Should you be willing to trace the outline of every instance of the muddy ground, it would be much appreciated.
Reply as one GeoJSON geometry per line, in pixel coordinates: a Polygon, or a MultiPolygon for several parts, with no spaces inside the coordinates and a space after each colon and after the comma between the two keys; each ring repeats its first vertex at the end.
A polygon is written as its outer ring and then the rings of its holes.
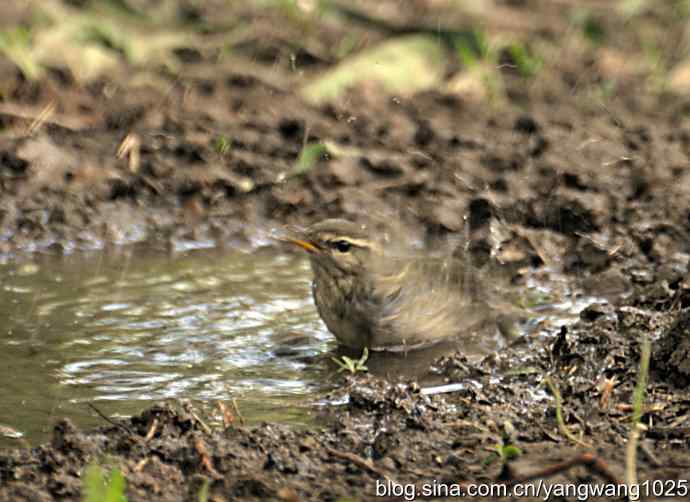
{"type": "MultiPolygon", "coordinates": [[[[328,216],[398,218],[431,242],[440,237],[469,236],[472,252],[491,254],[519,285],[526,275],[563,271],[579,289],[602,299],[566,329],[549,328],[479,362],[468,362],[460,352],[441,357],[429,370],[449,382],[473,382],[454,392],[425,396],[415,383],[362,375],[345,378],[338,398],[349,395],[348,403],[323,409],[320,429],[300,430],[276,423],[247,428],[229,411],[225,428],[208,430],[190,408],[159,406],[96,431],[78,431],[66,420],[56,424],[52,444],[0,452],[0,500],[80,500],[84,467],[91,462],[120,469],[127,479],[127,500],[195,500],[208,482],[209,500],[367,500],[376,497],[376,481],[422,484],[518,483],[533,474],[552,483],[592,484],[623,480],[643,338],[651,339],[651,364],[635,465],[640,481],[690,478],[690,275],[690,126],[681,70],[687,20],[669,7],[624,16],[609,2],[496,1],[487,11],[459,14],[445,2],[411,2],[351,3],[337,19],[307,23],[280,7],[179,1],[176,14],[182,22],[217,24],[239,19],[249,27],[228,56],[220,59],[216,31],[208,30],[206,47],[177,47],[175,70],[163,65],[147,69],[150,79],[141,84],[141,68],[123,60],[118,71],[83,82],[59,64],[32,81],[9,59],[0,57],[0,241],[2,253],[58,252],[144,241],[170,246],[178,240],[213,240],[218,246],[249,246],[265,242],[266,231],[285,224],[305,224],[328,216]],[[366,82],[329,103],[309,104],[299,92],[303,83],[339,63],[330,49],[352,35],[354,52],[404,33],[439,33],[439,44],[445,44],[445,30],[455,26],[521,39],[542,56],[537,74],[523,72],[515,54],[498,51],[496,73],[459,89],[448,85],[469,72],[458,62],[450,64],[436,88],[393,96],[366,82]],[[314,162],[300,162],[305,144],[330,144],[314,162]],[[561,412],[571,438],[557,424],[555,389],[560,391],[561,412]],[[580,461],[553,472],[539,472],[574,458],[580,461]],[[655,40],[657,59],[649,60],[648,40],[655,40]]],[[[28,12],[3,6],[5,27],[30,22],[28,12]]],[[[679,484],[668,483],[666,494],[690,500],[679,484]]],[[[64,2],[75,9],[88,9],[91,2],[64,2]]]]}

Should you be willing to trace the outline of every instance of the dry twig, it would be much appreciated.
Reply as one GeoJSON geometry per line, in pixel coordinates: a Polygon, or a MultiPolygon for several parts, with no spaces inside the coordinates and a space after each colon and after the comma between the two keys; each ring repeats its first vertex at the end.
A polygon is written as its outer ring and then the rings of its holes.
{"type": "Polygon", "coordinates": [[[130,171],[135,174],[139,171],[141,160],[140,162],[141,154],[140,156],[141,140],[137,134],[133,133],[129,133],[123,140],[118,148],[116,156],[120,159],[121,158],[128,157],[128,167],[130,171]]]}
{"type": "Polygon", "coordinates": [[[372,462],[361,457],[353,453],[336,450],[332,448],[326,447],[326,452],[335,457],[349,461],[358,467],[387,480],[391,479],[389,475],[384,471],[374,466],[372,462]]]}
{"type": "Polygon", "coordinates": [[[85,403],[103,419],[107,422],[114,426],[123,430],[129,434],[135,436],[134,432],[126,426],[111,419],[99,410],[96,406],[91,403],[85,403]]]}
{"type": "Polygon", "coordinates": [[[515,477],[507,482],[510,485],[521,484],[538,479],[551,477],[567,470],[575,466],[581,465],[586,467],[592,472],[599,475],[606,481],[610,483],[619,485],[621,482],[610,470],[607,464],[593,453],[584,453],[569,460],[552,465],[547,467],[542,470],[529,474],[515,477]]]}
{"type": "Polygon", "coordinates": [[[158,418],[154,418],[148,431],[144,439],[146,443],[147,442],[150,441],[154,436],[156,432],[158,425],[158,418]]]}
{"type": "Polygon", "coordinates": [[[230,428],[234,423],[235,417],[230,410],[229,411],[222,401],[218,401],[217,405],[223,416],[223,421],[224,429],[230,428]]]}
{"type": "Polygon", "coordinates": [[[235,412],[235,414],[239,419],[241,425],[244,426],[245,424],[245,420],[240,411],[236,400],[233,396],[231,403],[232,401],[233,408],[235,412]]]}
{"type": "Polygon", "coordinates": [[[215,469],[209,456],[205,444],[201,438],[197,438],[194,443],[195,449],[201,458],[201,462],[204,467],[214,478],[218,479],[222,479],[222,475],[215,469]]]}
{"type": "Polygon", "coordinates": [[[32,122],[29,126],[27,130],[27,135],[31,135],[41,128],[43,124],[51,118],[54,114],[56,110],[56,105],[55,101],[51,101],[44,107],[36,118],[32,122]]]}

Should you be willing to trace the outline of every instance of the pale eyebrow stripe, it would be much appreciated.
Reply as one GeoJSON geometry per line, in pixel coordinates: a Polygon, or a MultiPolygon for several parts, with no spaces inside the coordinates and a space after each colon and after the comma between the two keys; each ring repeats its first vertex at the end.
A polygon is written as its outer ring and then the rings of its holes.
{"type": "Polygon", "coordinates": [[[379,252],[381,251],[380,247],[377,243],[363,239],[358,239],[354,238],[344,235],[333,234],[329,234],[322,237],[322,240],[326,242],[333,242],[341,240],[345,241],[351,244],[356,247],[374,250],[374,251],[379,252]]]}
{"type": "Polygon", "coordinates": [[[371,247],[371,243],[370,242],[365,240],[355,239],[348,237],[342,236],[344,237],[337,237],[331,240],[333,240],[337,241],[338,240],[343,240],[352,244],[358,247],[371,247]]]}

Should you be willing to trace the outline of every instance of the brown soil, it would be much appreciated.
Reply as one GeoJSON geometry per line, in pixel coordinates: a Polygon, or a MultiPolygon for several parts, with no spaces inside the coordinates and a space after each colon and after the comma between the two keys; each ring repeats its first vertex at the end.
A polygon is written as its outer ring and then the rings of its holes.
{"type": "MultiPolygon", "coordinates": [[[[385,24],[344,16],[339,24],[319,23],[306,35],[279,12],[246,7],[228,8],[223,13],[253,22],[258,34],[239,45],[231,60],[217,64],[217,54],[179,50],[180,70],[173,78],[161,69],[167,88],[134,86],[126,74],[83,85],[57,67],[39,82],[28,81],[10,62],[0,59],[0,246],[3,252],[70,249],[144,240],[214,239],[218,245],[250,244],[260,230],[334,216],[362,219],[369,213],[399,217],[430,239],[464,234],[468,221],[474,251],[492,250],[518,285],[527,275],[562,269],[579,289],[609,300],[585,309],[576,323],[533,340],[519,340],[508,349],[474,364],[457,352],[435,361],[433,371],[449,382],[477,381],[461,390],[436,396],[423,395],[415,384],[367,376],[345,379],[338,397],[349,394],[349,403],[325,409],[321,429],[297,430],[276,423],[249,429],[233,422],[224,430],[207,431],[190,410],[154,407],[120,425],[87,432],[77,431],[67,420],[57,423],[52,444],[0,452],[0,500],[79,500],[83,468],[92,461],[119,468],[126,474],[128,500],[196,500],[205,478],[210,480],[210,500],[256,499],[308,500],[373,499],[378,479],[409,483],[510,483],[588,451],[596,455],[556,474],[542,473],[551,482],[595,484],[623,478],[642,335],[652,339],[652,360],[636,467],[640,481],[689,479],[690,469],[689,329],[690,183],[690,126],[684,97],[649,91],[650,74],[632,65],[643,54],[637,39],[601,2],[586,2],[610,37],[606,48],[567,38],[570,2],[509,1],[481,22],[489,32],[509,32],[560,48],[536,78],[522,76],[507,63],[501,74],[506,93],[491,104],[442,89],[394,99],[368,87],[352,91],[335,105],[307,105],[295,91],[303,80],[335,64],[323,50],[350,32],[368,37],[370,44],[399,32],[432,29],[441,17],[433,2],[418,1],[401,13],[397,2],[381,2],[385,24]],[[333,142],[357,154],[324,156],[308,172],[287,178],[306,142],[333,142]],[[557,427],[555,400],[543,383],[548,375],[561,393],[564,421],[580,442],[569,441],[557,427]],[[115,155],[128,134],[139,142],[140,161],[115,155]],[[500,442],[517,445],[522,453],[514,460],[492,459],[500,442]],[[56,111],[37,127],[33,120],[52,101],[56,111]],[[616,90],[606,95],[604,85],[613,82],[616,90]],[[230,148],[217,148],[221,136],[230,148]],[[295,76],[293,64],[306,74],[295,76]]],[[[218,11],[180,2],[182,13],[207,21],[218,11]]],[[[646,31],[665,32],[665,17],[652,13],[642,19],[646,31]]]]}

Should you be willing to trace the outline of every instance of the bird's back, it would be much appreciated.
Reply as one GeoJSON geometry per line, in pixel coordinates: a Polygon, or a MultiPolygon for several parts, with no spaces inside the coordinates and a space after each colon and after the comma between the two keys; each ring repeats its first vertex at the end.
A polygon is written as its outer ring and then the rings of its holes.
{"type": "Polygon", "coordinates": [[[362,290],[355,293],[359,297],[360,315],[370,320],[370,344],[372,349],[399,350],[427,345],[461,334],[481,320],[477,302],[479,298],[478,282],[459,260],[450,258],[398,258],[382,257],[380,263],[374,264],[368,272],[367,280],[362,282],[362,290]]]}

